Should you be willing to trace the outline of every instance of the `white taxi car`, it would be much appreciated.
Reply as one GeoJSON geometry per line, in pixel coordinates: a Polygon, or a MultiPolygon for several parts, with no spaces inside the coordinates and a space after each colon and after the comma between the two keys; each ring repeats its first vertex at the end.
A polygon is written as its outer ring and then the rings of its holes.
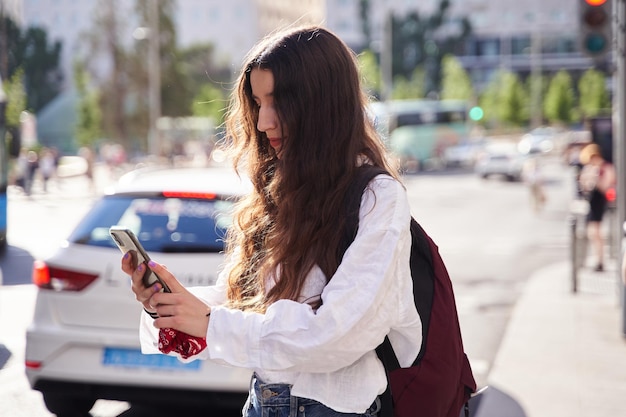
{"type": "Polygon", "coordinates": [[[145,314],[130,289],[129,277],[120,270],[121,253],[109,236],[109,226],[120,224],[131,228],[154,260],[165,264],[185,286],[210,285],[215,282],[223,260],[223,238],[231,220],[231,210],[236,199],[248,191],[250,184],[227,168],[154,169],[132,172],[121,178],[115,189],[98,200],[55,254],[44,261],[35,261],[32,278],[38,289],[34,318],[27,332],[25,359],[27,377],[33,389],[41,391],[47,408],[59,416],[87,415],[97,399],[121,400],[134,404],[168,405],[175,404],[211,409],[239,408],[245,403],[250,377],[248,370],[214,364],[209,361],[196,361],[185,364],[173,357],[162,355],[143,355],[139,348],[138,326],[140,314],[145,314]]]}

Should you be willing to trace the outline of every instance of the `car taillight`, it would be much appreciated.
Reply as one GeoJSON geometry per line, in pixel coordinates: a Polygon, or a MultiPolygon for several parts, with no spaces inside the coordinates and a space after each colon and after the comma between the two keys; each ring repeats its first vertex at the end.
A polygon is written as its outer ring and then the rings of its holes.
{"type": "Polygon", "coordinates": [[[41,368],[42,366],[42,362],[40,361],[34,361],[26,360],[25,363],[25,367],[29,369],[36,370],[42,369],[41,368]]]}
{"type": "Polygon", "coordinates": [[[32,277],[33,283],[42,289],[49,289],[57,291],[81,291],[98,278],[97,274],[88,273],[79,271],[75,271],[57,267],[49,266],[43,261],[35,261],[33,265],[33,272],[32,277]]]}

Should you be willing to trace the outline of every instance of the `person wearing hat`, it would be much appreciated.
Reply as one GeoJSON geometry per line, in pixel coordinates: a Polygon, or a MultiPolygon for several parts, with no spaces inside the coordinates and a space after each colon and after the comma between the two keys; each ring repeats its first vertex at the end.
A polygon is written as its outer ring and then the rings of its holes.
{"type": "Polygon", "coordinates": [[[580,157],[580,161],[583,165],[579,180],[581,189],[589,204],[589,211],[587,217],[587,233],[596,257],[596,261],[595,271],[603,271],[604,241],[601,225],[604,214],[607,208],[607,201],[606,192],[615,186],[616,176],[614,168],[612,164],[603,158],[600,147],[595,142],[587,145],[581,150],[580,157]]]}

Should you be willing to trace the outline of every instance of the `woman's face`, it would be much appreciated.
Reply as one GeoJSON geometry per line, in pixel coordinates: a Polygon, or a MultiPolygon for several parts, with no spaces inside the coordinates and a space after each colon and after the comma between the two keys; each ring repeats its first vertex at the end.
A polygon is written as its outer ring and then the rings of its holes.
{"type": "Polygon", "coordinates": [[[259,114],[257,122],[257,129],[266,134],[270,144],[279,156],[280,150],[283,142],[287,137],[286,129],[281,124],[274,103],[274,98],[273,94],[274,88],[274,78],[271,70],[253,69],[250,74],[250,81],[253,98],[259,109],[259,114]]]}

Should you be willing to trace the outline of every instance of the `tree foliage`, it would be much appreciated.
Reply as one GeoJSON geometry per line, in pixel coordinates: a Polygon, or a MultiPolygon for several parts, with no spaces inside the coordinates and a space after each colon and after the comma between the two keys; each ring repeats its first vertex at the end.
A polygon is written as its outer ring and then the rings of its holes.
{"type": "Polygon", "coordinates": [[[201,87],[198,93],[193,100],[192,107],[192,112],[194,116],[201,117],[208,117],[212,119],[217,127],[218,126],[222,125],[227,107],[228,107],[228,100],[224,93],[224,91],[213,84],[207,83],[201,87]]]}
{"type": "Polygon", "coordinates": [[[3,82],[3,88],[6,95],[7,103],[5,111],[5,119],[8,135],[7,137],[10,144],[9,149],[12,156],[17,156],[21,147],[20,138],[20,119],[22,112],[26,111],[27,101],[27,96],[23,81],[23,69],[17,69],[9,79],[3,82]]]}
{"type": "Polygon", "coordinates": [[[408,79],[401,75],[397,76],[394,80],[392,94],[392,99],[417,99],[424,98],[425,88],[425,71],[420,67],[416,67],[409,79],[408,79]]]}
{"type": "MultiPolygon", "coordinates": [[[[158,0],[159,51],[161,86],[161,115],[173,117],[189,115],[191,102],[195,92],[188,87],[188,80],[184,73],[184,66],[177,42],[177,34],[174,20],[175,12],[175,0],[158,0]]],[[[140,26],[149,27],[149,3],[154,0],[137,0],[136,9],[140,26]]],[[[144,57],[144,72],[148,68],[144,57]]]]}
{"type": "Polygon", "coordinates": [[[599,71],[591,69],[585,72],[581,77],[578,84],[579,98],[579,109],[580,113],[583,118],[594,117],[606,112],[610,106],[610,101],[609,94],[606,87],[605,76],[599,71]]]}
{"type": "Polygon", "coordinates": [[[471,80],[468,73],[462,66],[457,58],[452,55],[446,55],[442,61],[442,78],[441,99],[450,99],[471,100],[474,96],[474,94],[471,80]]]}
{"type": "Polygon", "coordinates": [[[568,123],[574,120],[575,97],[572,79],[569,73],[562,69],[553,76],[549,84],[544,103],[544,113],[546,118],[552,123],[568,123]]]}
{"type": "Polygon", "coordinates": [[[367,49],[357,56],[358,58],[362,83],[367,94],[374,97],[380,97],[381,83],[380,67],[379,66],[375,55],[371,50],[367,49]]]}
{"type": "Polygon", "coordinates": [[[24,76],[24,71],[21,69],[17,69],[9,79],[4,82],[4,90],[7,98],[6,117],[6,128],[13,129],[20,127],[20,116],[27,108],[27,94],[25,89],[23,80],[24,76]]]}
{"type": "Polygon", "coordinates": [[[3,79],[9,79],[17,72],[21,70],[23,83],[26,93],[26,109],[32,112],[37,112],[55,98],[61,90],[64,79],[59,65],[62,46],[59,40],[50,44],[46,30],[38,27],[31,27],[21,30],[10,17],[0,15],[0,29],[2,30],[0,44],[0,74],[3,79]]]}
{"type": "Polygon", "coordinates": [[[480,98],[480,104],[485,113],[485,120],[497,126],[520,126],[526,123],[529,119],[528,94],[524,86],[517,75],[509,71],[499,71],[490,83],[480,98]]]}
{"type": "Polygon", "coordinates": [[[119,6],[118,0],[99,0],[95,9],[94,20],[90,31],[84,34],[83,38],[86,42],[84,56],[81,57],[86,64],[93,81],[101,92],[100,101],[102,112],[102,126],[104,134],[111,140],[122,144],[128,149],[132,142],[130,124],[132,120],[127,113],[130,94],[132,90],[132,79],[133,67],[129,63],[129,52],[124,48],[121,36],[128,29],[122,24],[125,20],[121,15],[122,11],[119,6]],[[104,61],[109,64],[109,71],[102,73],[97,66],[104,61]],[[89,67],[90,63],[95,67],[89,67]]]}
{"type": "Polygon", "coordinates": [[[85,147],[93,148],[96,141],[100,138],[102,133],[101,128],[102,116],[99,105],[99,92],[91,86],[90,77],[83,64],[77,62],[74,66],[74,81],[78,95],[77,116],[77,120],[75,128],[75,133],[76,141],[79,147],[85,147]]]}
{"type": "Polygon", "coordinates": [[[417,66],[423,66],[425,73],[424,89],[427,96],[438,96],[441,88],[441,72],[442,60],[445,55],[458,52],[467,36],[471,33],[471,26],[468,19],[464,18],[458,22],[454,22],[449,18],[450,0],[440,0],[438,8],[433,15],[423,17],[417,12],[410,13],[404,17],[392,16],[392,72],[394,78],[400,74],[409,80],[417,66]]]}

